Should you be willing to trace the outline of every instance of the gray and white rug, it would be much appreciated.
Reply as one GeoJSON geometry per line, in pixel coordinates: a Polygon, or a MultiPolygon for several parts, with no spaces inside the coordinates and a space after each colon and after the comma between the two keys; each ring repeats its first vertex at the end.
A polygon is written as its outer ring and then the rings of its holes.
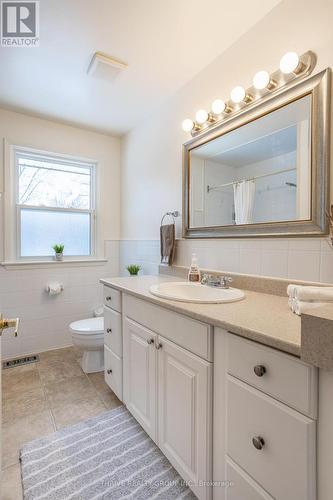
{"type": "Polygon", "coordinates": [[[165,500],[182,499],[191,500],[196,498],[166,458],[124,406],[121,406],[91,419],[26,444],[21,451],[21,467],[24,496],[24,500],[35,500],[39,499],[58,500],[137,499],[154,499],[165,500]]]}

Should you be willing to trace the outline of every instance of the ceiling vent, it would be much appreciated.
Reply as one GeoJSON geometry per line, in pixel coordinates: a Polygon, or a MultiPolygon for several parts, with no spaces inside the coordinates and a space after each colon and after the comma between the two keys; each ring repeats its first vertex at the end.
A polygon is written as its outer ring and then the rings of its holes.
{"type": "Polygon", "coordinates": [[[95,52],[90,62],[87,72],[90,75],[99,78],[111,80],[115,78],[121,71],[125,70],[128,66],[127,64],[106,54],[102,52],[95,52]]]}

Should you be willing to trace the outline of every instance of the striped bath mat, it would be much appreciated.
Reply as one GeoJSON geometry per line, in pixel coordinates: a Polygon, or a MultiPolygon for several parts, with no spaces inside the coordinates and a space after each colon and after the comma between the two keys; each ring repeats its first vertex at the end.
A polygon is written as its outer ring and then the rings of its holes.
{"type": "Polygon", "coordinates": [[[136,499],[156,499],[163,500],[182,499],[191,500],[196,498],[166,458],[124,406],[121,406],[91,419],[26,444],[21,451],[21,466],[24,496],[25,500],[40,499],[55,500],[136,499]]]}

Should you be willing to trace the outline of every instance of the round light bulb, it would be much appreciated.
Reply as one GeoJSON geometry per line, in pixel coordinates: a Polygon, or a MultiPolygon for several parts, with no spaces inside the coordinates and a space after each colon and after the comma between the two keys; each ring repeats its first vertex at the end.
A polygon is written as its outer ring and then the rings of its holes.
{"type": "Polygon", "coordinates": [[[253,81],[253,85],[256,89],[261,90],[265,88],[269,85],[270,81],[270,76],[268,72],[266,71],[258,71],[254,76],[253,81]]]}
{"type": "Polygon", "coordinates": [[[205,110],[201,109],[197,111],[195,116],[196,118],[196,122],[200,124],[204,124],[208,119],[208,112],[205,110]]]}
{"type": "Polygon", "coordinates": [[[216,115],[221,115],[219,114],[223,113],[226,108],[226,106],[225,102],[221,99],[217,99],[215,100],[214,100],[211,106],[211,108],[212,112],[216,115]]]}
{"type": "Polygon", "coordinates": [[[288,52],[281,58],[280,63],[280,69],[282,73],[287,74],[294,72],[297,67],[299,64],[299,57],[297,53],[295,52],[288,52]]]}
{"type": "Polygon", "coordinates": [[[185,132],[189,132],[193,129],[194,125],[193,121],[190,119],[185,119],[182,123],[182,128],[185,132]]]}
{"type": "Polygon", "coordinates": [[[231,95],[231,100],[235,103],[239,103],[243,101],[246,95],[246,93],[245,89],[241,86],[237,86],[233,88],[230,95],[231,95]]]}

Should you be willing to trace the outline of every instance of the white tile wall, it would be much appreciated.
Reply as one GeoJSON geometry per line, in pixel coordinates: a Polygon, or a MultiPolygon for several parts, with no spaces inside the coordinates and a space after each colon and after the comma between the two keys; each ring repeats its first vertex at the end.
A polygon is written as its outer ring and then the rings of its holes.
{"type": "MultiPolygon", "coordinates": [[[[8,317],[20,316],[21,322],[19,338],[13,338],[7,331],[2,336],[3,357],[8,358],[72,344],[68,326],[72,321],[91,316],[94,308],[102,303],[101,288],[98,282],[100,278],[127,274],[126,268],[128,264],[136,263],[142,266],[141,274],[157,274],[160,261],[160,249],[158,240],[117,240],[105,242],[105,254],[108,262],[101,266],[41,269],[14,270],[8,271],[0,267],[0,310],[8,317]],[[58,296],[50,297],[43,292],[46,283],[55,280],[64,283],[64,292],[58,296]]],[[[188,266],[193,252],[197,254],[200,267],[217,270],[322,282],[333,284],[333,250],[327,239],[282,239],[213,240],[177,240],[177,246],[175,264],[188,266]]]]}
{"type": "MultiPolygon", "coordinates": [[[[270,239],[218,240],[177,240],[177,246],[175,264],[186,266],[190,264],[192,253],[196,253],[199,260],[199,265],[203,268],[225,271],[301,280],[307,280],[333,284],[333,249],[327,238],[304,238],[295,239],[274,238],[270,239]]],[[[131,263],[139,263],[142,267],[142,274],[157,274],[160,257],[158,240],[125,240],[120,242],[120,273],[126,275],[125,266],[131,263]]]]}
{"type": "Polygon", "coordinates": [[[13,270],[7,270],[0,267],[0,311],[7,317],[21,317],[19,336],[15,339],[10,332],[5,331],[2,337],[2,351],[4,359],[58,347],[62,347],[71,344],[71,338],[68,327],[70,322],[87,317],[92,316],[92,312],[95,307],[102,304],[102,287],[98,282],[99,278],[119,275],[119,241],[105,241],[105,256],[109,261],[102,265],[92,265],[84,267],[77,267],[13,270]],[[47,283],[52,281],[59,281],[65,286],[62,295],[50,296],[43,291],[47,283]]]}
{"type": "Polygon", "coordinates": [[[119,249],[120,256],[119,260],[120,266],[120,275],[129,275],[125,268],[130,264],[136,264],[140,265],[142,269],[141,274],[157,274],[160,261],[160,246],[158,240],[120,240],[119,249]]]}

